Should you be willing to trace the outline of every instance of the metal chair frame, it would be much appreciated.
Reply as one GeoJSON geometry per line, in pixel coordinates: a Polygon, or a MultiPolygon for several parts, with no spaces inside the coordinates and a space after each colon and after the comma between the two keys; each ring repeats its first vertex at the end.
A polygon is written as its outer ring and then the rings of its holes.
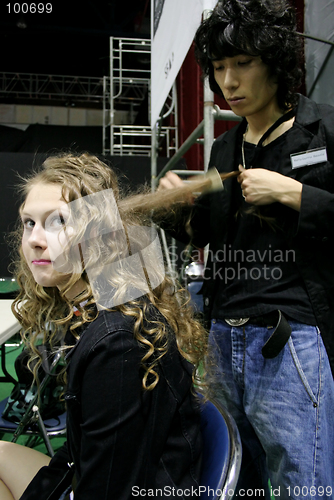
{"type": "Polygon", "coordinates": [[[201,478],[201,498],[206,498],[212,500],[224,500],[233,498],[239,475],[242,457],[242,449],[240,435],[234,420],[227,410],[216,401],[213,400],[203,403],[201,425],[204,446],[203,451],[203,462],[201,478]]]}
{"type": "MultiPolygon", "coordinates": [[[[16,442],[22,434],[33,436],[41,436],[51,457],[54,455],[54,451],[50,441],[50,436],[63,435],[66,433],[66,412],[55,418],[43,420],[40,413],[38,405],[38,397],[46,387],[51,376],[62,354],[57,353],[52,362],[50,369],[50,373],[45,375],[40,385],[39,392],[31,400],[19,424],[8,421],[0,417],[0,434],[9,433],[14,434],[10,442],[16,442]]],[[[8,398],[7,398],[0,402],[0,416],[4,409],[8,398]]]]}

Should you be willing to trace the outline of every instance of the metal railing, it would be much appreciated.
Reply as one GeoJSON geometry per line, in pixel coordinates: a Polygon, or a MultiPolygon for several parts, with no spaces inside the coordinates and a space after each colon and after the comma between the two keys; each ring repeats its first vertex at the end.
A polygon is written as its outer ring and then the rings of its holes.
{"type": "MultiPolygon", "coordinates": [[[[202,120],[198,126],[194,130],[183,143],[156,178],[156,182],[158,182],[160,178],[164,176],[166,172],[172,169],[190,148],[194,144],[198,142],[203,142],[199,138],[203,135],[204,129],[204,120],[202,120]]],[[[241,121],[242,118],[234,114],[233,111],[227,110],[221,110],[216,104],[212,110],[213,116],[215,120],[236,121],[241,121]]]]}
{"type": "MultiPolygon", "coordinates": [[[[149,124],[150,90],[150,64],[151,44],[150,40],[144,39],[110,37],[110,77],[104,77],[103,88],[103,154],[108,155],[127,155],[150,156],[151,152],[152,132],[149,124]],[[136,120],[139,107],[147,100],[147,124],[136,120]],[[117,123],[116,116],[118,110],[128,110],[127,123],[117,123]]],[[[177,126],[162,126],[159,135],[159,148],[167,157],[171,157],[178,148],[177,126]]],[[[172,103],[166,115],[174,114],[174,124],[177,124],[177,111],[175,89],[171,93],[172,103]]]]}
{"type": "Polygon", "coordinates": [[[62,76],[58,75],[36,74],[4,72],[0,74],[0,98],[12,98],[24,100],[34,100],[41,99],[57,101],[64,101],[69,100],[76,103],[96,103],[101,107],[103,100],[103,78],[97,77],[72,76],[68,75],[62,76]]]}
{"type": "MultiPolygon", "coordinates": [[[[121,125],[113,125],[113,154],[122,156],[125,155],[151,156],[151,141],[152,133],[149,126],[121,125]]],[[[162,127],[160,134],[160,146],[164,151],[166,156],[169,158],[175,153],[177,146],[175,139],[175,131],[174,127],[162,127]]]]}

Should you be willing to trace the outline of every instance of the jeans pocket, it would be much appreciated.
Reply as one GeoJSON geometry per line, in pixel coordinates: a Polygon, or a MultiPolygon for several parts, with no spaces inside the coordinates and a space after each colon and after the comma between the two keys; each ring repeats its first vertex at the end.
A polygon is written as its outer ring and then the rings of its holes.
{"type": "MultiPolygon", "coordinates": [[[[318,407],[318,400],[312,389],[305,373],[302,367],[302,365],[296,351],[292,338],[290,336],[288,343],[291,355],[296,368],[303,385],[314,407],[318,407]]],[[[317,379],[318,385],[320,382],[320,369],[319,371],[320,358],[316,366],[318,367],[317,372],[317,379]]]]}

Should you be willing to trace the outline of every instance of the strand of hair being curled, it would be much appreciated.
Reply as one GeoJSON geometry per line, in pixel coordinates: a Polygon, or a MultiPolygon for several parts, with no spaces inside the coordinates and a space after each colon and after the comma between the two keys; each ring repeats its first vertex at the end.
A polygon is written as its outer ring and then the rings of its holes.
{"type": "MultiPolygon", "coordinates": [[[[86,269],[103,268],[118,259],[123,250],[128,251],[129,239],[115,239],[115,232],[98,232],[97,228],[104,227],[105,219],[115,216],[105,206],[97,207],[93,203],[95,193],[102,193],[106,197],[110,189],[118,209],[125,234],[131,234],[133,249],[137,245],[135,228],[142,227],[153,209],[162,214],[177,203],[184,204],[189,203],[189,194],[194,191],[199,192],[212,188],[212,181],[204,177],[191,187],[187,184],[176,193],[171,191],[162,197],[161,193],[129,196],[125,198],[120,195],[116,175],[110,167],[94,156],[85,154],[61,154],[47,158],[39,169],[22,182],[21,191],[24,200],[32,188],[39,183],[60,185],[63,199],[68,203],[75,202],[82,211],[76,221],[74,241],[80,241],[85,231],[94,235],[92,246],[86,253],[84,262],[77,262],[64,289],[42,287],[36,283],[22,253],[21,246],[23,226],[20,221],[13,241],[17,251],[15,273],[20,290],[13,304],[13,311],[22,326],[24,342],[30,347],[36,375],[40,362],[40,355],[35,345],[41,341],[50,345],[52,349],[68,349],[79,335],[82,327],[96,318],[98,311],[94,305],[99,299],[99,293],[93,290],[86,269]],[[85,280],[86,286],[84,291],[72,300],[67,299],[66,294],[80,278],[85,280]],[[74,314],[74,307],[80,311],[80,317],[74,314]],[[83,199],[88,200],[85,205],[81,203],[83,199]],[[73,337],[69,342],[69,332],[73,337]]],[[[166,354],[171,338],[175,336],[179,352],[198,369],[205,356],[207,343],[207,333],[199,322],[194,319],[187,291],[179,289],[166,275],[155,288],[150,286],[148,292],[138,298],[122,302],[129,285],[136,287],[138,278],[129,268],[108,277],[109,285],[119,300],[113,307],[134,318],[134,335],[144,348],[142,362],[144,373],[142,381],[144,390],[152,390],[159,381],[157,366],[160,358],[166,354]],[[150,313],[152,305],[163,315],[152,320],[150,313]]],[[[150,273],[154,275],[156,263],[152,258],[150,273]]],[[[67,253],[71,256],[72,249],[67,253]]]]}

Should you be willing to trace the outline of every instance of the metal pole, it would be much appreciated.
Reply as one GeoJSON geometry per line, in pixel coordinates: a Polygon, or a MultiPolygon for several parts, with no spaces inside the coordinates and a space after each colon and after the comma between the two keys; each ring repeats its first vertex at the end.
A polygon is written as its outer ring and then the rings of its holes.
{"type": "Polygon", "coordinates": [[[213,92],[209,89],[207,77],[204,82],[204,171],[207,171],[208,169],[212,145],[214,141],[214,117],[213,113],[214,99],[213,92]]]}
{"type": "Polygon", "coordinates": [[[220,109],[218,105],[215,104],[214,107],[213,111],[213,115],[215,120],[232,121],[242,121],[242,117],[241,117],[237,115],[231,110],[220,109]]]}
{"type": "MultiPolygon", "coordinates": [[[[213,114],[214,102],[214,95],[209,86],[208,78],[205,78],[204,83],[204,172],[208,169],[212,145],[214,141],[214,118],[213,114]]],[[[203,18],[204,20],[210,17],[212,10],[203,10],[203,18]]]]}
{"type": "Polygon", "coordinates": [[[190,147],[190,146],[194,144],[199,137],[203,134],[204,120],[203,120],[190,135],[184,142],[166,165],[157,178],[157,181],[166,174],[166,172],[170,170],[179,160],[183,155],[190,147]]]}
{"type": "MultiPolygon", "coordinates": [[[[173,156],[168,162],[157,178],[157,181],[166,174],[166,172],[172,169],[189,149],[203,134],[204,124],[204,119],[196,128],[187,138],[173,156]]],[[[212,110],[212,116],[214,120],[241,121],[242,118],[234,114],[234,112],[230,110],[222,110],[215,104],[212,110]]]]}
{"type": "Polygon", "coordinates": [[[157,177],[157,128],[158,124],[156,122],[153,128],[152,127],[151,142],[151,191],[153,192],[156,190],[158,178],[157,177]]]}
{"type": "Polygon", "coordinates": [[[114,37],[110,37],[110,113],[109,117],[110,129],[110,155],[114,155],[114,94],[114,41],[114,37]]]}

